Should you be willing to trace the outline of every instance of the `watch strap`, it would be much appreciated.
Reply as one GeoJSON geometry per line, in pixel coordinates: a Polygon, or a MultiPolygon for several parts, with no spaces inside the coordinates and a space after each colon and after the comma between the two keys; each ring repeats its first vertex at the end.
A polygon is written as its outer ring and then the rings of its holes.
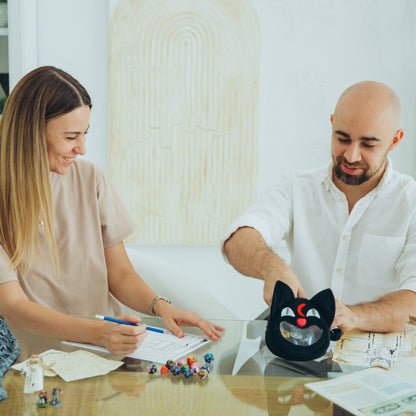
{"type": "Polygon", "coordinates": [[[166,297],[157,295],[152,301],[149,308],[149,314],[153,316],[159,316],[155,313],[154,308],[154,307],[157,301],[162,300],[168,302],[169,304],[173,303],[166,297]]]}

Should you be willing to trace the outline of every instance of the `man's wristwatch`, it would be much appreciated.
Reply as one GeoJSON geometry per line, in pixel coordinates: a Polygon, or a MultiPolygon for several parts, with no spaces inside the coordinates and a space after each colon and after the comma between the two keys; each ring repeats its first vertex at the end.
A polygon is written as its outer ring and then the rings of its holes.
{"type": "Polygon", "coordinates": [[[168,302],[169,304],[173,303],[166,297],[162,296],[156,296],[152,301],[150,305],[149,312],[150,315],[155,316],[159,316],[155,313],[154,308],[154,307],[157,301],[162,300],[168,302]]]}

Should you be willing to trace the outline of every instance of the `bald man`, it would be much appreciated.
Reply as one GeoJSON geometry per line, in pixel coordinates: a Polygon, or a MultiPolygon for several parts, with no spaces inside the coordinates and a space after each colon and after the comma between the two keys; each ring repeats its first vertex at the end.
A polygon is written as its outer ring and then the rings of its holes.
{"type": "Polygon", "coordinates": [[[332,160],[329,167],[311,172],[286,174],[270,187],[266,196],[233,223],[223,240],[222,247],[224,255],[237,271],[245,275],[264,280],[264,300],[270,305],[276,280],[282,280],[291,287],[296,296],[309,298],[322,289],[330,287],[336,298],[336,314],[333,324],[346,331],[356,328],[364,331],[387,332],[402,330],[408,314],[416,314],[416,182],[410,177],[393,170],[388,155],[399,143],[404,135],[399,126],[401,111],[399,99],[393,90],[385,84],[366,80],[353,85],[342,94],[330,119],[332,124],[331,154],[332,160]],[[278,256],[276,248],[282,240],[286,241],[291,257],[290,267],[278,256]]]}

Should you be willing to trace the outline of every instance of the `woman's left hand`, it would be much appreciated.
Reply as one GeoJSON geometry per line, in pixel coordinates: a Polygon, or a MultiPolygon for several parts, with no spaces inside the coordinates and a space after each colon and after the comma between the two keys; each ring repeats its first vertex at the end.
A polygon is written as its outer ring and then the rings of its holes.
{"type": "Polygon", "coordinates": [[[178,337],[183,337],[184,333],[183,329],[179,326],[194,326],[200,328],[211,340],[218,341],[222,336],[221,332],[226,329],[200,317],[197,313],[179,309],[164,301],[156,302],[154,309],[157,315],[161,317],[167,329],[173,333],[178,337]]]}

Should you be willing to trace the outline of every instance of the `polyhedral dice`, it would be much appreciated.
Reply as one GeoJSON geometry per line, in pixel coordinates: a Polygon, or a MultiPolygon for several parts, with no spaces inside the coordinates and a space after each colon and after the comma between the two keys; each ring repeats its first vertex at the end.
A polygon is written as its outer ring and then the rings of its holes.
{"type": "Polygon", "coordinates": [[[207,363],[212,363],[210,362],[214,361],[214,357],[212,353],[209,353],[205,355],[204,358],[207,363]]]}
{"type": "Polygon", "coordinates": [[[179,366],[175,365],[174,364],[171,368],[171,371],[174,376],[175,374],[175,376],[180,374],[181,372],[181,368],[179,366]]]}
{"type": "Polygon", "coordinates": [[[156,373],[157,369],[157,366],[153,363],[147,366],[146,370],[149,374],[153,374],[156,373]]]}

